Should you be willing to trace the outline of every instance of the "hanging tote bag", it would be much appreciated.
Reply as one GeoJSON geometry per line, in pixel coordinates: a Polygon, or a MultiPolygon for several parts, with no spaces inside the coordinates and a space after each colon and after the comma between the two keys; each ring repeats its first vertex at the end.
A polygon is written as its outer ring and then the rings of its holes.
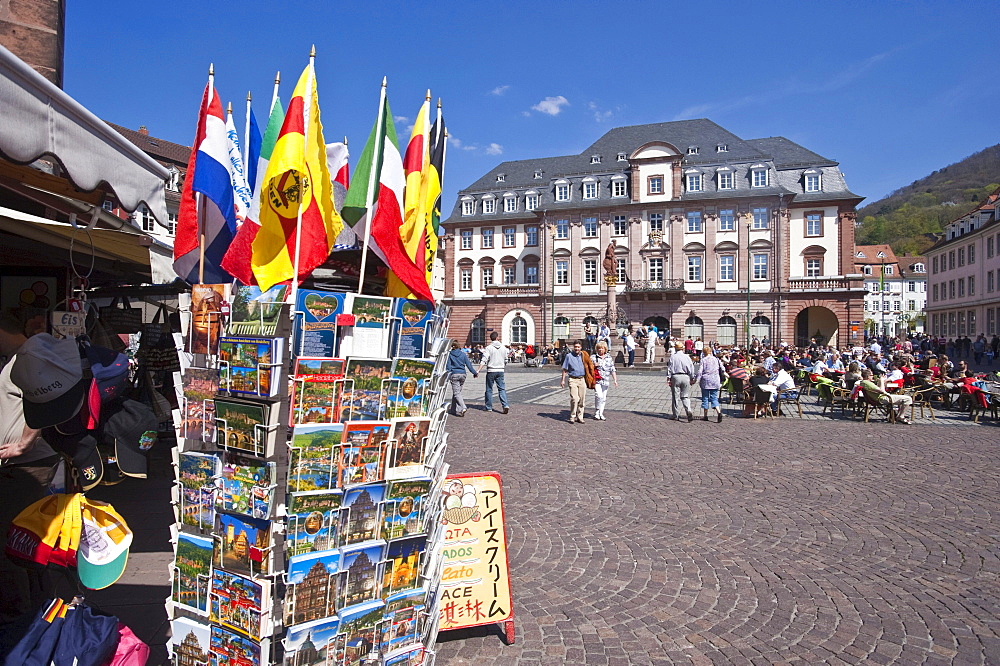
{"type": "Polygon", "coordinates": [[[115,333],[122,334],[139,333],[142,328],[142,310],[138,308],[133,308],[126,297],[115,297],[110,305],[99,308],[100,319],[109,330],[115,333]],[[121,307],[118,306],[121,299],[121,307]]]}

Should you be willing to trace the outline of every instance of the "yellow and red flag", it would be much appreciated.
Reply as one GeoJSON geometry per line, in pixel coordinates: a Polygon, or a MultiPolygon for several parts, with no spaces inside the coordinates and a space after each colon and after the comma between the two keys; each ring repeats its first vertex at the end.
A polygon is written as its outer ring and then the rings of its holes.
{"type": "Polygon", "coordinates": [[[253,241],[252,268],[261,290],[265,291],[273,285],[294,278],[301,280],[326,260],[344,224],[335,207],[320,113],[313,65],[311,61],[302,74],[295,88],[263,179],[260,195],[260,229],[253,241]]]}

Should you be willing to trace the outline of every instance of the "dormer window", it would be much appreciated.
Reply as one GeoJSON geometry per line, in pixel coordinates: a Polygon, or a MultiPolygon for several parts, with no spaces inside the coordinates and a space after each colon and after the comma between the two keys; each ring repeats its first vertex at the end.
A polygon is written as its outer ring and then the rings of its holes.
{"type": "Polygon", "coordinates": [[[758,165],[754,165],[750,168],[751,174],[751,179],[752,187],[757,188],[768,187],[768,169],[766,165],[760,164],[758,165]]]}
{"type": "Polygon", "coordinates": [[[495,214],[496,210],[496,198],[492,195],[488,195],[483,198],[483,214],[495,214]]]}
{"type": "Polygon", "coordinates": [[[601,162],[601,156],[599,155],[592,155],[590,159],[590,164],[600,164],[601,162]]]}
{"type": "Polygon", "coordinates": [[[627,180],[625,176],[622,175],[612,176],[611,187],[611,197],[623,197],[627,196],[627,180]]]}
{"type": "Polygon", "coordinates": [[[511,193],[505,194],[503,199],[504,203],[503,212],[507,213],[516,212],[517,210],[517,199],[515,194],[511,193]]]}
{"type": "Polygon", "coordinates": [[[699,148],[696,146],[691,146],[687,148],[687,154],[690,155],[698,155],[699,153],[699,148]]]}
{"type": "Polygon", "coordinates": [[[821,171],[815,169],[811,169],[804,172],[804,191],[807,193],[813,193],[820,192],[822,188],[821,171]]]}
{"type": "Polygon", "coordinates": [[[555,184],[554,193],[556,202],[565,202],[570,200],[570,190],[569,183],[565,181],[559,181],[555,184]]]}
{"type": "Polygon", "coordinates": [[[535,169],[533,178],[536,179],[541,179],[542,177],[542,170],[536,170],[535,169]]]}
{"type": "Polygon", "coordinates": [[[913,272],[922,273],[926,273],[925,265],[922,263],[914,263],[912,267],[913,272]]]}
{"type": "Polygon", "coordinates": [[[716,147],[716,151],[717,153],[728,152],[728,145],[726,144],[718,144],[716,147]]]}
{"type": "Polygon", "coordinates": [[[533,211],[538,207],[539,197],[539,193],[535,190],[530,190],[525,193],[525,210],[529,211],[533,211]]]}
{"type": "Polygon", "coordinates": [[[462,216],[470,216],[475,214],[476,207],[475,200],[470,197],[462,199],[462,216]]]}
{"type": "Polygon", "coordinates": [[[731,167],[725,166],[727,167],[720,167],[717,171],[718,190],[731,190],[736,188],[735,177],[734,171],[731,167]]]}
{"type": "Polygon", "coordinates": [[[497,173],[496,180],[498,183],[503,182],[505,182],[505,179],[506,175],[502,173],[498,174],[497,173]]]}
{"type": "Polygon", "coordinates": [[[699,192],[703,191],[703,180],[702,173],[692,172],[686,174],[686,187],[688,192],[699,192]]]}
{"type": "Polygon", "coordinates": [[[598,198],[598,182],[593,178],[585,178],[583,184],[583,199],[594,199],[598,198]]]}
{"type": "Polygon", "coordinates": [[[867,265],[863,267],[863,274],[866,275],[872,275],[873,273],[872,267],[869,265],[867,265]]]}
{"type": "Polygon", "coordinates": [[[627,161],[627,157],[626,153],[620,151],[617,155],[617,161],[627,161]]]}

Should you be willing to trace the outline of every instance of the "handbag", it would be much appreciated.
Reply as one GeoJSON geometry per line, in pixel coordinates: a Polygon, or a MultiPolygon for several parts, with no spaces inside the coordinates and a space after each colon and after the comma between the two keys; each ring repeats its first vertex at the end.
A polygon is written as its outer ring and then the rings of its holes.
{"type": "Polygon", "coordinates": [[[122,307],[118,307],[120,298],[115,296],[110,305],[99,307],[99,316],[104,325],[113,332],[122,334],[131,333],[138,333],[142,328],[142,310],[138,308],[132,308],[126,296],[121,298],[122,307]]]}
{"type": "Polygon", "coordinates": [[[175,372],[181,369],[179,356],[173,335],[172,328],[165,304],[161,304],[151,322],[144,324],[136,357],[145,370],[157,372],[175,372]]]}

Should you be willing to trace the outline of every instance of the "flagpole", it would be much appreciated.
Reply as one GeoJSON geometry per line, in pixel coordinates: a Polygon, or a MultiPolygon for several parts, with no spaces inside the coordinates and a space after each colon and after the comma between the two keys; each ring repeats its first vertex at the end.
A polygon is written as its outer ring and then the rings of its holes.
{"type": "MultiPolygon", "coordinates": [[[[300,182],[299,191],[300,191],[296,229],[295,250],[291,299],[292,304],[297,303],[297,292],[299,288],[299,272],[302,241],[301,235],[302,227],[302,208],[306,186],[305,182],[300,182]]],[[[313,45],[310,52],[309,71],[305,97],[303,101],[303,156],[308,149],[308,130],[309,132],[311,106],[314,93],[315,79],[314,63],[316,54],[315,45],[313,45]]],[[[301,173],[300,178],[304,181],[310,175],[301,173]]],[[[276,91],[277,89],[277,76],[276,78],[276,91]]]]}
{"type": "MultiPolygon", "coordinates": [[[[445,167],[448,141],[447,143],[448,131],[444,126],[442,114],[442,103],[439,97],[437,107],[437,122],[440,128],[444,130],[441,137],[442,145],[442,152],[441,173],[438,174],[441,192],[444,193],[444,181],[443,179],[445,167]]],[[[437,229],[435,227],[435,233],[437,233],[437,229]]]]}
{"type": "Polygon", "coordinates": [[[384,150],[383,117],[385,107],[387,80],[384,76],[380,93],[380,102],[377,116],[376,133],[376,138],[369,177],[366,206],[366,213],[367,219],[365,227],[365,235],[362,250],[359,282],[357,294],[362,294],[364,285],[368,250],[370,242],[373,212],[376,172],[376,167],[379,158],[384,150]]]}
{"type": "MultiPolygon", "coordinates": [[[[249,157],[250,132],[251,116],[251,102],[252,98],[250,90],[248,91],[246,101],[245,134],[245,138],[243,146],[243,160],[245,173],[249,173],[248,159],[249,157]]],[[[254,185],[252,182],[247,184],[252,188],[254,185]]]]}
{"type": "MultiPolygon", "coordinates": [[[[199,284],[204,284],[204,271],[206,248],[206,240],[204,216],[205,214],[204,195],[199,191],[196,196],[198,215],[199,245],[199,284]]],[[[214,97],[214,63],[210,63],[208,83],[208,103],[210,104],[214,97]]],[[[197,151],[200,146],[194,146],[193,150],[197,151]]]]}

